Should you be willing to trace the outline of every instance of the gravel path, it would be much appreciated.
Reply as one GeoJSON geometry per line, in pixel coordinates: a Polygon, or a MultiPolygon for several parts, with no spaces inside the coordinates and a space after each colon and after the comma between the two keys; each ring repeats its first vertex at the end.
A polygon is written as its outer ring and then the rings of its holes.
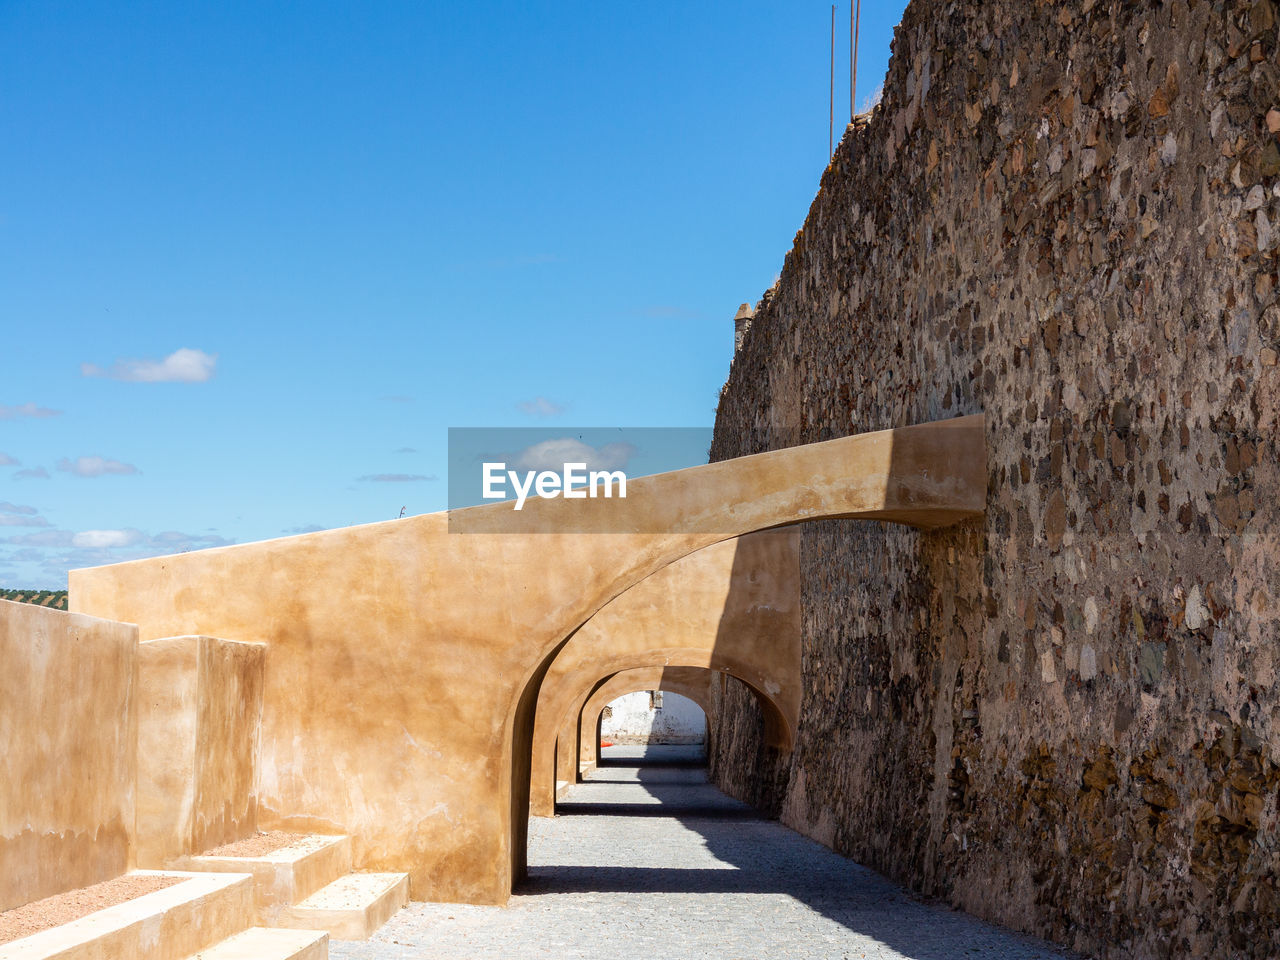
{"type": "Polygon", "coordinates": [[[411,903],[365,943],[330,941],[333,960],[516,960],[546,957],[561,960],[683,960],[891,958],[1027,960],[1070,956],[1043,943],[984,923],[968,915],[921,903],[882,877],[755,813],[707,784],[704,769],[689,765],[690,747],[651,751],[645,765],[622,765],[644,749],[616,747],[605,751],[605,764],[571,792],[555,819],[532,819],[530,826],[530,878],[505,908],[411,903]],[[675,765],[653,766],[653,757],[675,765]]]}

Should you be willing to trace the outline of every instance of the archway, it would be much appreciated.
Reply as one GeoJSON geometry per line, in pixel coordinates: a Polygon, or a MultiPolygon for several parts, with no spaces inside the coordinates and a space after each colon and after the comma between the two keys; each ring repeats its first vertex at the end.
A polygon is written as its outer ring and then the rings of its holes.
{"type": "Polygon", "coordinates": [[[535,816],[553,816],[556,786],[556,743],[562,728],[569,725],[595,687],[619,671],[648,666],[702,667],[726,672],[743,681],[769,703],[771,745],[788,750],[799,714],[801,688],[798,532],[792,528],[758,532],[709,546],[675,561],[605,605],[557,651],[538,689],[531,753],[530,813],[535,816]]]}
{"type": "Polygon", "coordinates": [[[749,672],[740,661],[717,655],[714,668],[707,651],[692,649],[668,649],[608,661],[607,665],[587,667],[558,682],[559,693],[540,706],[542,720],[538,725],[539,738],[535,752],[536,766],[531,771],[529,816],[552,817],[555,812],[558,743],[561,732],[570,729],[572,743],[565,748],[570,757],[578,748],[578,732],[584,705],[616,676],[645,671],[695,670],[713,677],[721,673],[743,682],[755,697],[765,718],[766,734],[771,746],[784,750],[790,750],[794,729],[783,702],[748,679],[749,672]]]}
{"type": "Polygon", "coordinates": [[[442,513],[75,571],[69,577],[71,611],[137,624],[141,639],[201,634],[267,645],[257,778],[263,828],[340,831],[353,835],[355,865],[362,870],[408,870],[414,898],[503,904],[524,867],[530,762],[537,691],[559,647],[608,602],[687,554],[746,533],[815,519],[846,517],[886,520],[929,529],[981,515],[987,487],[982,418],[970,417],[804,445],[628,481],[626,499],[532,499],[520,513],[506,502],[462,511],[470,534],[450,533],[450,514],[442,513]]]}
{"type": "Polygon", "coordinates": [[[577,751],[572,772],[575,779],[596,766],[600,736],[600,720],[603,709],[616,698],[632,691],[653,690],[676,693],[690,699],[702,709],[707,721],[707,737],[711,735],[715,710],[711,686],[718,675],[713,670],[690,667],[649,667],[624,671],[610,677],[587,699],[577,715],[577,734],[566,736],[567,728],[562,730],[557,745],[557,779],[564,779],[565,768],[560,764],[561,742],[568,755],[570,744],[577,743],[577,751]]]}

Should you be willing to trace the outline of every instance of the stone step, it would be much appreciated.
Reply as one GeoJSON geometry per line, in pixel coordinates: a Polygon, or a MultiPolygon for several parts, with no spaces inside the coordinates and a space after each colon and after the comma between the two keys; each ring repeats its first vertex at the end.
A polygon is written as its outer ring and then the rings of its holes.
{"type": "Polygon", "coordinates": [[[328,934],[323,931],[256,927],[248,929],[191,956],[188,960],[328,960],[328,934]]]}
{"type": "Polygon", "coordinates": [[[106,958],[127,958],[131,960],[182,960],[249,927],[254,917],[252,876],[242,874],[139,870],[133,874],[181,877],[185,881],[87,915],[69,923],[0,945],[0,960],[102,960],[106,958]]]}
{"type": "Polygon", "coordinates": [[[282,926],[326,930],[332,939],[353,940],[366,939],[408,901],[409,879],[407,873],[353,873],[340,878],[301,902],[282,910],[279,918],[282,926]]]}
{"type": "Polygon", "coordinates": [[[259,856],[244,857],[199,855],[181,858],[173,862],[172,867],[190,871],[249,873],[254,877],[254,893],[259,922],[268,926],[279,926],[279,916],[284,907],[300,902],[352,870],[352,846],[350,836],[311,835],[290,845],[259,856]]]}

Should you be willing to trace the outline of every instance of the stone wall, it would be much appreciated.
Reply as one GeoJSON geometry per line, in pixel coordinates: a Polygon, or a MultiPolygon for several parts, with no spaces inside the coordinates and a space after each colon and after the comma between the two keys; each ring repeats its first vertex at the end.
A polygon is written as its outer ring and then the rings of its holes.
{"type": "Polygon", "coordinates": [[[713,460],[970,412],[985,412],[990,483],[986,520],[928,535],[886,525],[833,521],[801,528],[805,694],[797,748],[787,756],[763,747],[755,704],[727,688],[718,705],[712,761],[716,782],[843,853],[982,916],[1106,957],[1273,957],[1280,949],[1280,625],[1280,495],[1277,241],[1280,232],[1280,84],[1276,2],[1049,3],[913,1],[898,29],[881,107],[844,137],[775,287],[766,294],[736,356],[718,411],[713,460]]]}
{"type": "Polygon", "coordinates": [[[0,599],[0,911],[120,875],[132,866],[135,798],[136,693],[134,679],[137,627],[0,599]]]}

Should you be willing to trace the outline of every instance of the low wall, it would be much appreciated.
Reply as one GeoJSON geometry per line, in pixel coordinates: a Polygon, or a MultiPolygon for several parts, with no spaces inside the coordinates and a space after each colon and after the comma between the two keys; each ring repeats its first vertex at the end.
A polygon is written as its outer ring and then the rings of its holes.
{"type": "Polygon", "coordinates": [[[119,875],[131,867],[135,796],[135,655],[138,634],[135,626],[0,600],[0,911],[119,875]]]}
{"type": "Polygon", "coordinates": [[[255,784],[262,708],[265,646],[200,636],[155,639],[139,644],[138,796],[137,825],[138,864],[159,869],[177,858],[250,836],[257,830],[258,803],[255,784]]]}

